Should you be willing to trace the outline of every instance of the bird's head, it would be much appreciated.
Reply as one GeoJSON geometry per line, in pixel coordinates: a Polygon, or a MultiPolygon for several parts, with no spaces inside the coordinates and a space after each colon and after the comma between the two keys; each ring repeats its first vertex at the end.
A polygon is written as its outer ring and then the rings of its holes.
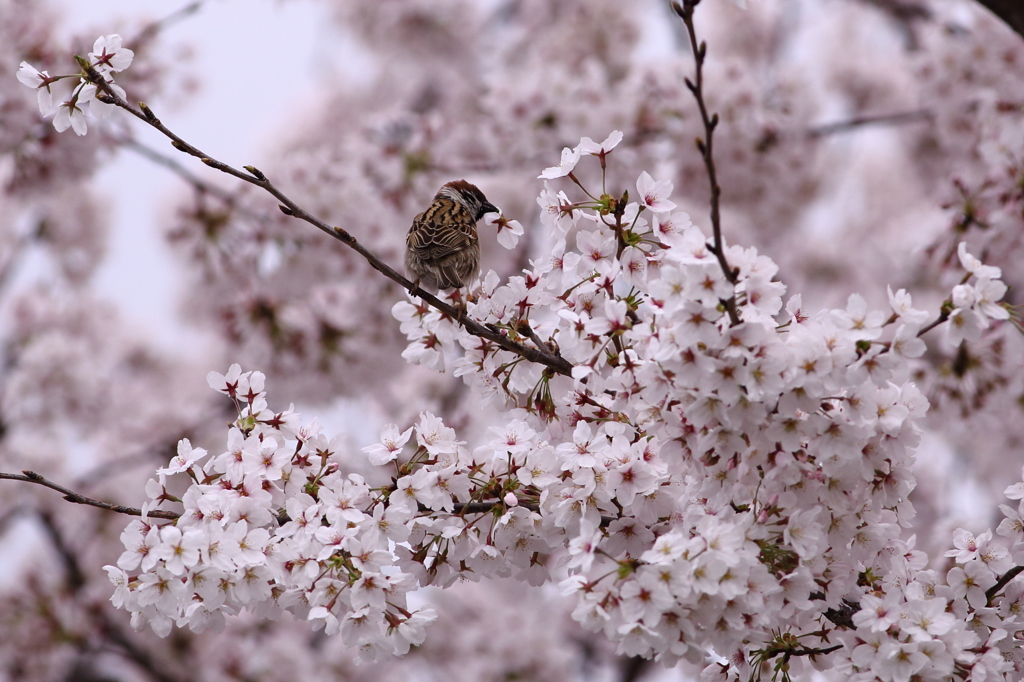
{"type": "Polygon", "coordinates": [[[479,188],[464,180],[456,180],[445,184],[438,192],[437,197],[445,196],[463,205],[473,217],[475,221],[480,220],[487,212],[501,212],[498,208],[489,202],[479,188]]]}

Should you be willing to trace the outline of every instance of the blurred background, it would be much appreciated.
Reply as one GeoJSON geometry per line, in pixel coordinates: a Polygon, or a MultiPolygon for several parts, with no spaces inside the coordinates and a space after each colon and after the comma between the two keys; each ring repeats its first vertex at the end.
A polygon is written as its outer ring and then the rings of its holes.
{"type": "MultiPolygon", "coordinates": [[[[684,31],[662,0],[205,0],[200,2],[0,0],[0,471],[31,469],[90,497],[138,506],[145,481],[172,456],[180,437],[219,453],[231,405],[206,387],[206,373],[236,363],[266,372],[272,409],[296,408],[349,438],[352,472],[366,467],[361,451],[388,421],[406,427],[421,410],[433,410],[471,442],[493,422],[456,379],[403,363],[404,339],[389,311],[403,294],[340,244],[279,212],[274,201],[172,149],[155,131],[116,113],[82,136],[55,132],[15,74],[22,59],[53,75],[73,72],[71,54],[87,54],[98,35],[120,33],[136,60],[118,79],[132,101],[144,101],[182,138],[235,167],[253,163],[309,212],[344,228],[397,267],[410,222],[444,182],[465,177],[527,228],[518,248],[508,252],[483,233],[483,267],[506,277],[551,253],[538,216],[539,172],[585,136],[600,140],[617,128],[626,136],[611,158],[610,191],[632,188],[641,170],[674,183],[676,202],[707,229],[707,179],[692,140],[701,133],[696,108],[682,81],[694,69],[684,31]]],[[[1024,40],[975,3],[957,0],[760,0],[743,9],[724,1],[701,4],[697,26],[708,43],[707,97],[723,120],[715,141],[727,242],[753,245],[781,265],[780,280],[810,308],[842,306],[853,291],[884,309],[887,285],[912,291],[917,307],[935,311],[959,274],[957,242],[1003,270],[1011,303],[1020,304],[1024,226],[1024,40]]],[[[125,517],[68,504],[53,492],[6,480],[0,484],[0,680],[616,680],[693,679],[695,670],[669,670],[624,656],[572,623],[569,606],[551,591],[498,580],[424,595],[442,613],[423,645],[398,661],[356,667],[352,653],[301,623],[238,616],[222,634],[138,633],[107,602],[112,589],[101,566],[117,561],[125,517]]],[[[995,502],[1024,466],[1024,359],[1020,334],[1007,323],[955,348],[935,342],[915,374],[933,406],[917,472],[918,547],[940,557],[955,527],[981,531],[998,519],[995,502]]]]}

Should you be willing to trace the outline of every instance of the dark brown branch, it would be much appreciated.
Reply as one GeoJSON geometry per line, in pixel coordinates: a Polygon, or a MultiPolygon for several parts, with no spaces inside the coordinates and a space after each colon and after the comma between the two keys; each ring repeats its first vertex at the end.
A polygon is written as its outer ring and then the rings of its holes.
{"type": "Polygon", "coordinates": [[[894,19],[902,23],[907,23],[918,20],[926,20],[932,18],[932,13],[926,5],[916,2],[911,2],[903,0],[862,0],[867,4],[874,6],[890,15],[894,19]]]}
{"type": "Polygon", "coordinates": [[[159,662],[148,652],[140,647],[135,642],[110,616],[106,611],[96,608],[94,614],[99,623],[100,628],[107,640],[120,648],[123,655],[144,670],[157,682],[183,682],[181,678],[176,677],[165,671],[166,665],[159,662]]]}
{"type": "Polygon", "coordinates": [[[115,93],[100,74],[81,57],[75,57],[87,78],[102,91],[100,98],[123,109],[168,137],[176,149],[197,158],[210,167],[261,188],[276,198],[283,213],[309,223],[326,234],[340,241],[357,252],[376,270],[428,304],[446,315],[454,322],[463,326],[470,334],[487,340],[506,350],[532,362],[544,365],[560,375],[571,376],[572,365],[559,355],[522,345],[468,317],[459,310],[423,290],[391,267],[359,242],[347,231],[339,227],[332,227],[305,211],[279,189],[259,170],[252,165],[239,170],[204,153],[175,134],[160,121],[148,106],[141,102],[137,109],[115,93]]]}
{"type": "MultiPolygon", "coordinates": [[[[859,603],[849,601],[844,599],[837,609],[830,608],[822,613],[825,618],[837,626],[849,629],[855,628],[852,618],[860,609],[859,603]]],[[[809,595],[809,599],[813,601],[820,601],[825,600],[826,596],[823,592],[813,592],[809,595]]]]}
{"type": "MultiPolygon", "coordinates": [[[[163,670],[166,666],[159,663],[149,653],[137,646],[118,624],[114,622],[102,607],[96,606],[91,611],[107,641],[121,648],[122,654],[141,668],[158,682],[183,682],[180,678],[174,676],[163,670]]],[[[39,517],[50,541],[64,565],[68,584],[72,592],[78,594],[86,585],[86,576],[73,549],[69,546],[50,513],[39,512],[39,517]]]]}
{"type": "Polygon", "coordinates": [[[170,170],[200,193],[209,194],[216,197],[231,206],[235,206],[237,198],[229,192],[203,180],[175,160],[129,138],[121,138],[116,140],[120,146],[134,152],[151,161],[170,170]]]}
{"type": "MultiPolygon", "coordinates": [[[[902,0],[861,0],[867,4],[877,7],[905,26],[915,21],[930,20],[934,15],[925,3],[902,0]]],[[[986,8],[1004,22],[1010,28],[1024,38],[1024,4],[1019,0],[977,0],[980,5],[986,8]]]]}
{"type": "Polygon", "coordinates": [[[922,3],[915,0],[859,0],[865,4],[872,6],[888,16],[902,35],[906,49],[911,52],[920,50],[920,40],[918,36],[917,24],[931,19],[933,15],[929,7],[922,3]]]}
{"type": "MultiPolygon", "coordinates": [[[[142,509],[107,503],[89,498],[53,482],[34,472],[26,470],[19,474],[0,472],[0,479],[15,480],[33,483],[55,490],[63,494],[65,500],[127,515],[142,516],[142,509]]],[[[485,513],[504,508],[504,504],[498,500],[491,502],[476,502],[456,504],[453,510],[453,514],[478,513],[485,513]]],[[[177,512],[162,510],[150,510],[147,517],[173,520],[178,518],[182,515],[177,512]]],[[[539,505],[534,503],[522,502],[518,505],[534,511],[539,510],[539,505]]],[[[282,514],[277,517],[278,524],[282,525],[291,519],[286,514],[282,514]]],[[[420,505],[421,511],[429,511],[427,507],[420,505]]]]}
{"type": "Polygon", "coordinates": [[[925,110],[910,111],[886,114],[857,116],[846,120],[813,127],[807,130],[807,136],[811,138],[819,138],[838,133],[845,132],[861,127],[872,125],[897,125],[932,120],[934,115],[931,111],[925,110]]]}
{"type": "Polygon", "coordinates": [[[643,658],[639,656],[631,656],[621,660],[620,667],[620,682],[637,682],[652,667],[652,661],[643,658]]]}
{"type": "Polygon", "coordinates": [[[539,348],[546,351],[551,351],[549,345],[539,338],[535,331],[532,328],[528,321],[523,320],[519,322],[516,330],[528,338],[539,348]]]}
{"type": "Polygon", "coordinates": [[[991,603],[992,599],[1011,581],[1021,573],[1024,572],[1024,566],[1017,566],[1010,569],[997,581],[997,583],[987,590],[985,594],[989,603],[991,603]]]}
{"type": "MultiPolygon", "coordinates": [[[[52,489],[63,494],[65,500],[71,502],[95,507],[122,514],[137,516],[142,516],[142,509],[99,501],[84,496],[53,482],[34,472],[26,470],[19,474],[0,472],[0,479],[15,480],[33,483],[52,489]]],[[[148,514],[149,518],[176,519],[180,517],[179,513],[161,510],[150,510],[148,514]]]]}
{"type": "Polygon", "coordinates": [[[86,583],[85,575],[78,562],[75,554],[65,541],[53,517],[49,512],[40,510],[37,515],[51,543],[58,554],[65,568],[67,582],[73,592],[78,592],[86,583]]]}
{"type": "Polygon", "coordinates": [[[1013,30],[1024,38],[1024,3],[1020,0],[978,0],[979,4],[985,7],[1008,25],[1013,30]]]}
{"type": "MultiPolygon", "coordinates": [[[[831,622],[840,627],[851,629],[855,628],[852,618],[860,609],[860,604],[845,600],[838,609],[827,609],[822,615],[831,622]]],[[[1024,571],[1024,566],[1017,566],[1007,571],[995,584],[985,592],[989,605],[1005,586],[1024,571]]],[[[810,594],[810,600],[823,600],[826,596],[820,592],[810,594]]]]}
{"type": "Polygon", "coordinates": [[[181,21],[196,13],[204,5],[205,0],[195,0],[195,1],[167,15],[144,26],[140,32],[125,43],[127,47],[135,49],[148,43],[160,33],[172,25],[181,21]]]}
{"type": "Polygon", "coordinates": [[[920,337],[948,320],[951,310],[944,306],[938,317],[930,323],[918,331],[917,336],[920,337]]]}
{"type": "Polygon", "coordinates": [[[851,629],[855,629],[855,625],[852,619],[854,615],[860,610],[860,604],[844,600],[837,609],[827,609],[822,615],[836,626],[851,629]]]}
{"type": "Polygon", "coordinates": [[[0,294],[4,290],[11,281],[15,273],[25,254],[32,237],[21,233],[10,247],[6,257],[6,261],[0,264],[0,294]]]}
{"type": "MultiPolygon", "coordinates": [[[[704,129],[704,138],[698,138],[696,143],[704,162],[710,185],[710,217],[712,225],[714,245],[712,249],[727,280],[735,286],[738,279],[738,271],[731,267],[726,258],[721,229],[720,206],[721,188],[717,181],[717,175],[713,155],[713,133],[719,122],[718,114],[709,114],[704,97],[703,80],[703,68],[707,50],[706,42],[698,42],[693,19],[694,11],[700,0],[672,1],[673,10],[682,20],[686,28],[695,63],[695,75],[693,80],[686,79],[686,84],[697,102],[704,129]]],[[[741,322],[736,304],[735,295],[722,302],[733,326],[741,322]]]]}
{"type": "Polygon", "coordinates": [[[173,172],[194,189],[200,196],[205,195],[213,196],[219,200],[233,212],[258,222],[265,223],[270,222],[270,217],[264,212],[248,208],[244,202],[240,202],[238,197],[226,190],[199,177],[177,161],[155,150],[132,139],[126,137],[116,139],[117,143],[122,147],[136,153],[144,158],[173,172]]]}
{"type": "Polygon", "coordinates": [[[840,644],[829,647],[809,649],[810,648],[797,649],[787,652],[787,655],[793,657],[806,656],[827,655],[844,647],[840,644]]]}

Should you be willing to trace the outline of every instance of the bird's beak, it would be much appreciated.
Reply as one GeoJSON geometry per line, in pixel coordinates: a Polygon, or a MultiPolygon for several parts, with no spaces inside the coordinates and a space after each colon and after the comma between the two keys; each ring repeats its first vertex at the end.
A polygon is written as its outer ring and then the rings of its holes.
{"type": "Polygon", "coordinates": [[[488,202],[482,203],[481,210],[482,214],[490,213],[492,212],[501,214],[501,210],[499,208],[488,202]]]}

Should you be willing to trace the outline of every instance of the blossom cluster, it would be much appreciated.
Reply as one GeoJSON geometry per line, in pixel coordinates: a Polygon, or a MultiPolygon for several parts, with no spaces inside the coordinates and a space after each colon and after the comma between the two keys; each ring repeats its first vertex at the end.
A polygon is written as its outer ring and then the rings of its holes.
{"type": "MultiPolygon", "coordinates": [[[[519,505],[515,492],[495,490],[495,479],[508,471],[504,453],[484,451],[470,455],[440,419],[425,413],[415,426],[417,447],[411,458],[401,462],[391,482],[374,488],[360,475],[341,470],[337,439],[327,440],[316,421],[303,425],[295,412],[274,413],[267,408],[261,372],[245,372],[234,364],[226,375],[210,374],[210,384],[240,404],[240,414],[229,432],[226,451],[214,457],[182,440],[176,457],[146,486],[151,500],[143,507],[143,519],[132,523],[121,536],[127,551],[108,571],[117,588],[113,603],[132,612],[134,626],[148,625],[164,636],[174,623],[198,631],[223,626],[223,617],[247,609],[268,617],[285,610],[338,634],[366,658],[374,659],[383,652],[401,654],[423,641],[423,627],[435,618],[434,609],[408,607],[406,593],[425,584],[450,585],[456,579],[515,573],[538,585],[548,577],[537,556],[553,548],[529,537],[529,529],[539,521],[537,513],[519,505]],[[179,501],[185,509],[175,522],[163,524],[147,515],[167,500],[179,501]],[[180,499],[168,492],[169,478],[185,473],[193,482],[180,499]]],[[[412,428],[401,433],[389,425],[380,444],[367,448],[370,463],[382,466],[394,462],[412,436],[412,428]]]]}
{"type": "MultiPolygon", "coordinates": [[[[172,473],[191,477],[180,518],[167,524],[145,518],[125,531],[126,552],[111,572],[117,602],[164,635],[174,623],[200,629],[244,608],[269,615],[283,608],[325,627],[370,658],[419,644],[433,612],[409,607],[406,595],[420,586],[509,575],[536,585],[555,578],[577,603],[573,618],[617,643],[620,653],[701,664],[712,651],[718,656],[707,670],[734,676],[784,654],[794,670],[809,652],[835,652],[850,672],[868,679],[932,678],[975,668],[1005,673],[1006,633],[1015,631],[1015,610],[985,620],[988,601],[970,590],[983,571],[964,554],[941,588],[904,532],[913,519],[911,468],[928,402],[909,379],[911,362],[926,350],[919,333],[929,314],[914,308],[909,292],[889,290],[889,310],[871,310],[860,295],[851,295],[845,308],[808,313],[797,295],[785,302],[774,262],[754,250],[710,241],[671,200],[672,184],[641,174],[636,193],[591,193],[576,179],[576,164],[596,156],[604,172],[622,134],[615,132],[600,144],[584,139],[541,177],[572,179],[585,195],[577,201],[547,184],[539,199],[554,255],[504,284],[490,271],[468,297],[467,315],[573,365],[567,377],[467,332],[458,322],[411,299],[393,307],[409,340],[407,360],[454,373],[501,413],[503,419],[475,449],[429,412],[404,431],[391,424],[366,452],[369,464],[394,472],[377,483],[346,470],[339,445],[293,413],[268,410],[261,373],[211,374],[210,383],[240,405],[225,452],[212,458],[183,441],[177,458],[151,482],[145,514],[168,499],[172,473]],[[851,604],[860,605],[851,625],[837,615],[851,604]]],[[[966,277],[950,297],[949,320],[967,320],[951,333],[1005,318],[998,271],[960,250],[966,277]]],[[[993,549],[983,570],[1005,572],[1005,556],[993,549]]]]}
{"type": "MultiPolygon", "coordinates": [[[[50,76],[47,71],[40,71],[28,62],[22,62],[17,75],[19,81],[25,85],[36,90],[39,109],[43,116],[48,117],[52,115],[54,128],[60,133],[71,127],[77,135],[85,135],[88,129],[88,118],[104,119],[113,111],[114,105],[97,97],[98,87],[80,74],[50,76]],[[61,101],[57,83],[68,78],[79,78],[67,100],[61,101]]],[[[134,57],[134,52],[122,46],[122,38],[117,33],[97,38],[88,57],[88,63],[104,80],[109,88],[120,97],[125,98],[125,91],[114,82],[113,74],[128,68],[134,57]]]]}
{"type": "MultiPolygon", "coordinates": [[[[274,182],[325,222],[344,226],[386,261],[399,264],[410,220],[427,205],[440,186],[458,176],[470,179],[509,214],[530,218],[522,245],[514,257],[500,256],[490,229],[480,231],[483,264],[504,276],[517,272],[537,255],[533,178],[552,153],[587,131],[625,130],[622,164],[638,174],[643,167],[675,181],[684,194],[677,201],[704,201],[704,164],[692,143],[698,121],[683,81],[693,67],[687,50],[667,47],[657,59],[643,58],[645,23],[679,22],[664,2],[650,3],[652,12],[637,11],[641,4],[596,0],[521,3],[513,13],[485,3],[355,0],[329,9],[370,58],[386,67],[365,86],[331,79],[319,90],[324,105],[294,112],[294,124],[281,130],[273,162],[274,182]]],[[[387,310],[401,295],[400,289],[378,275],[354,252],[316,247],[318,237],[298,229],[260,189],[228,186],[236,200],[224,203],[205,195],[182,201],[171,232],[173,242],[191,272],[188,313],[221,335],[243,366],[261,368],[281,391],[313,402],[351,395],[363,402],[368,382],[379,388],[373,398],[411,414],[456,384],[391,361],[405,345],[387,310]]],[[[727,131],[715,141],[718,153],[735,161],[719,168],[731,209],[756,210],[757,238],[771,241],[790,224],[820,175],[807,172],[816,154],[801,133],[770,144],[782,129],[803,127],[807,108],[793,103],[791,74],[772,75],[779,87],[766,95],[763,78],[724,48],[706,65],[717,88],[708,94],[727,131]]],[[[771,34],[773,23],[752,12],[744,17],[746,47],[771,34]]],[[[496,236],[510,241],[514,235],[503,229],[496,236]]],[[[734,236],[748,220],[731,224],[734,236]]],[[[719,8],[704,2],[711,17],[719,8]]]]}
{"type": "MultiPolygon", "coordinates": [[[[713,651],[748,666],[784,632],[810,645],[830,631],[827,613],[864,596],[892,573],[891,554],[904,554],[901,528],[913,519],[911,466],[927,401],[909,378],[911,362],[926,350],[919,334],[929,314],[915,309],[907,291],[889,292],[890,311],[870,310],[862,296],[851,295],[846,308],[809,314],[796,295],[784,306],[776,265],[752,249],[726,245],[722,252],[737,281],[729,281],[712,241],[673,207],[669,184],[644,174],[637,180],[637,202],[605,194],[576,202],[547,186],[539,201],[555,242],[554,257],[504,285],[488,274],[469,313],[524,343],[536,343],[573,363],[572,380],[555,376],[455,327],[444,316],[406,302],[394,309],[411,341],[406,358],[461,374],[477,392],[522,417],[544,445],[523,457],[529,480],[546,473],[540,511],[567,537],[572,575],[562,586],[579,597],[575,618],[619,643],[620,652],[672,661],[713,651]],[[737,307],[739,323],[726,314],[730,302],[737,307]]],[[[961,260],[969,275],[953,292],[950,339],[1008,315],[997,303],[1004,291],[998,270],[983,265],[961,248],[961,260]]],[[[603,162],[620,137],[615,134],[599,146],[586,139],[541,177],[568,177],[588,149],[603,162]]],[[[929,672],[950,673],[952,659],[929,672]]],[[[878,656],[900,656],[887,649],[878,656]]]]}
{"type": "MultiPolygon", "coordinates": [[[[1024,655],[1019,646],[1018,633],[1024,629],[1024,582],[1012,581],[998,600],[998,579],[1017,575],[1014,564],[1024,564],[1020,511],[1002,505],[1006,516],[998,531],[1013,542],[1012,556],[1005,546],[993,543],[991,530],[976,536],[961,528],[954,535],[954,548],[945,553],[957,563],[944,574],[928,567],[928,555],[914,548],[914,540],[899,545],[901,551],[892,552],[889,570],[859,601],[860,610],[851,616],[855,629],[838,633],[845,650],[832,661],[836,670],[854,680],[894,679],[948,679],[955,668],[970,671],[970,679],[1018,679],[1024,664],[1024,655]]],[[[1016,484],[1005,491],[1009,497],[1020,500],[1022,484],[1016,484]]]]}
{"type": "MultiPolygon", "coordinates": [[[[893,290],[913,284],[914,302],[938,302],[963,275],[957,242],[1002,269],[1012,297],[1020,286],[1021,226],[1021,41],[971,3],[928,3],[931,17],[900,18],[869,3],[843,3],[822,11],[792,13],[792,4],[762,0],[738,16],[727,4],[701,3],[702,25],[714,57],[706,63],[708,105],[723,121],[714,141],[728,234],[735,242],[768,247],[790,287],[815,304],[892,279],[893,290]],[[851,117],[918,110],[922,116],[855,126],[821,126],[851,117]],[[934,238],[946,215],[949,228],[921,271],[920,245],[934,238]],[[907,56],[922,69],[907,73],[907,56]]],[[[281,133],[272,173],[318,215],[343,226],[370,197],[380,198],[370,213],[361,210],[357,235],[390,262],[400,262],[404,230],[442,181],[469,174],[510,214],[529,215],[535,169],[580,135],[623,127],[627,135],[614,154],[619,178],[645,170],[676,183],[674,201],[690,210],[707,199],[703,163],[692,150],[695,117],[683,79],[693,72],[683,44],[652,58],[652,31],[664,30],[652,4],[598,0],[501,3],[352,0],[332,7],[381,70],[362,90],[349,79],[331,79],[281,133]]],[[[184,400],[173,382],[192,383],[113,322],[108,305],[92,297],[81,279],[102,263],[104,214],[81,209],[89,176],[112,149],[111,136],[62,136],[38,117],[36,94],[12,77],[22,59],[53,73],[70,28],[40,0],[0,0],[3,121],[0,269],[15,328],[7,331],[3,392],[6,469],[29,467],[100,498],[119,498],[155,457],[184,434],[204,444],[222,421],[204,401],[184,400]],[[36,267],[37,246],[48,252],[84,298],[63,296],[47,268],[36,267]],[[18,294],[24,278],[10,273],[41,278],[48,286],[18,294]]],[[[454,380],[396,362],[401,337],[387,310],[400,291],[339,249],[326,249],[258,196],[225,183],[236,203],[203,193],[181,203],[175,239],[192,275],[189,315],[209,309],[205,324],[220,333],[233,359],[267,372],[279,402],[299,395],[305,404],[354,394],[362,409],[387,411],[389,419],[410,426],[421,409],[440,414],[472,443],[494,412],[479,409],[454,380]]],[[[406,679],[426,665],[444,678],[480,680],[473,663],[486,658],[496,677],[545,678],[534,670],[514,675],[522,647],[555,670],[542,648],[521,639],[518,622],[493,606],[503,596],[556,631],[522,625],[551,650],[577,650],[582,658],[562,668],[592,678],[594,641],[510,595],[507,581],[444,592],[426,645],[412,656],[352,671],[344,647],[319,647],[320,635],[291,622],[265,623],[252,614],[231,620],[221,636],[123,637],[109,611],[96,609],[93,596],[108,589],[100,567],[118,538],[111,524],[80,524],[84,511],[23,489],[4,498],[4,508],[50,511],[68,535],[89,589],[81,589],[57,562],[34,563],[2,593],[0,668],[34,680],[81,675],[100,658],[106,676],[123,676],[124,661],[105,653],[127,641],[152,653],[156,677],[203,677],[406,679]],[[505,625],[503,638],[487,627],[467,627],[468,616],[505,625]]],[[[930,402],[925,438],[949,444],[959,490],[978,484],[998,497],[1020,453],[1023,338],[1008,324],[995,324],[948,352],[930,347],[912,376],[930,402]]],[[[940,558],[962,495],[950,494],[950,464],[940,448],[917,461],[915,547],[940,558]]],[[[165,47],[146,53],[153,27],[125,31],[136,59],[119,84],[149,103],[161,68],[200,78],[165,47]]],[[[518,252],[492,263],[504,277],[548,249],[530,223],[518,252]]],[[[540,590],[531,593],[555,612],[566,602],[540,590]]],[[[485,260],[494,252],[481,229],[485,260]]],[[[950,565],[932,563],[944,577],[950,565]]],[[[546,679],[571,679],[550,670],[546,679]]]]}

